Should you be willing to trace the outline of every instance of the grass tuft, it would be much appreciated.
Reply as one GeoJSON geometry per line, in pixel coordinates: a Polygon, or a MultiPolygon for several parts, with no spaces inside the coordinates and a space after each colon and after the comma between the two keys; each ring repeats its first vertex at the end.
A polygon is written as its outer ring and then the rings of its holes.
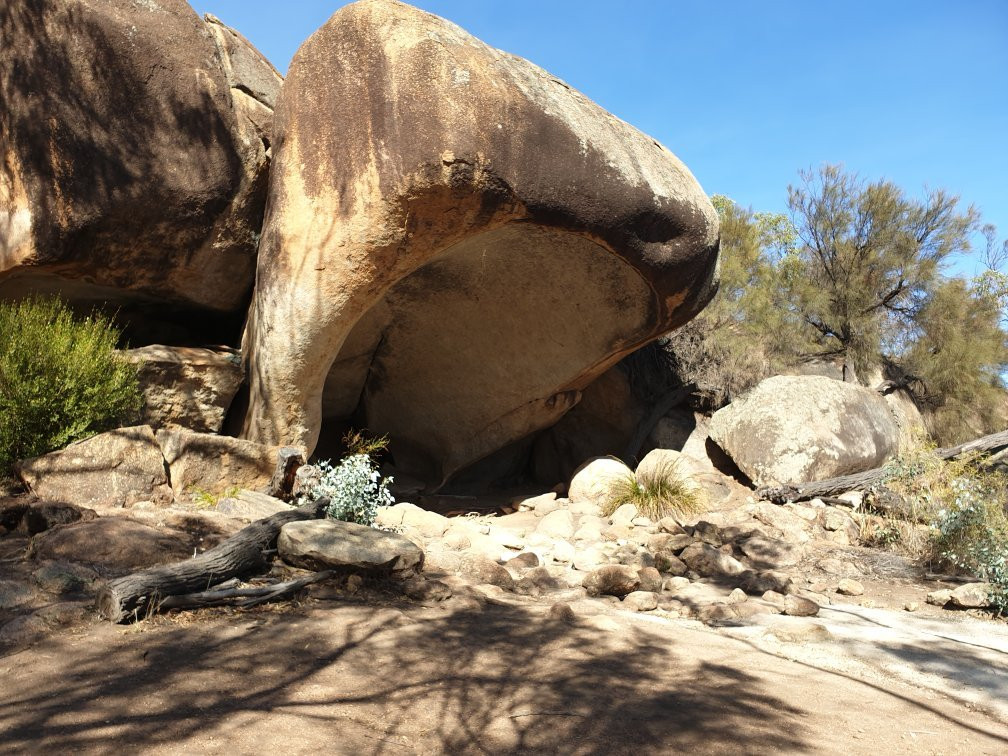
{"type": "Polygon", "coordinates": [[[707,507],[703,491],[681,474],[677,460],[662,462],[640,475],[640,479],[632,474],[614,480],[609,488],[603,514],[610,517],[623,504],[634,504],[640,514],[656,521],[666,516],[680,516],[700,513],[707,507]]]}

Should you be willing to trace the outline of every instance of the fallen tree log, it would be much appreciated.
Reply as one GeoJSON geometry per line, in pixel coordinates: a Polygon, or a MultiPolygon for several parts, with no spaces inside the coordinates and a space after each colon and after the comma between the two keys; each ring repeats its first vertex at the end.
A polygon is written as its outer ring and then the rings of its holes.
{"type": "Polygon", "coordinates": [[[288,522],[320,518],[330,500],[324,497],[296,509],[278,513],[252,523],[221,543],[205,552],[185,561],[151,568],[109,581],[98,591],[97,606],[100,614],[114,623],[131,622],[144,618],[162,609],[167,598],[205,591],[233,578],[259,574],[271,565],[269,555],[274,552],[281,527],[288,522]]]}
{"type": "MultiPolygon", "coordinates": [[[[884,466],[863,472],[795,485],[758,488],[756,493],[759,498],[779,504],[835,495],[850,491],[863,490],[882,483],[886,475],[884,466]]],[[[936,450],[936,455],[943,460],[950,460],[974,453],[980,456],[990,456],[1008,448],[1008,430],[985,436],[959,445],[936,450]]]]}

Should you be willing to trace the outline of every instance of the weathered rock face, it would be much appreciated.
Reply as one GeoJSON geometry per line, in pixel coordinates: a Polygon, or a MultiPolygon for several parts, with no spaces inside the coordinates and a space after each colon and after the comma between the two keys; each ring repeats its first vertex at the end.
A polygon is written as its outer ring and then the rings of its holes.
{"type": "Polygon", "coordinates": [[[756,485],[794,484],[858,472],[881,465],[899,446],[899,430],[885,402],[876,391],[820,376],[775,376],[765,380],[748,393],[715,413],[710,422],[709,435],[756,485]]]}
{"type": "Polygon", "coordinates": [[[180,428],[158,430],[157,440],[169,469],[172,489],[177,498],[203,493],[219,495],[236,488],[256,490],[265,488],[274,473],[280,448],[262,445],[242,439],[192,431],[180,428]]]}
{"type": "Polygon", "coordinates": [[[124,358],[139,365],[138,376],[143,396],[142,420],[156,429],[176,424],[199,432],[220,432],[227,411],[243,379],[241,360],[236,353],[206,349],[153,345],[122,352],[124,358]]]}
{"type": "Polygon", "coordinates": [[[342,8],[302,46],[292,63],[277,106],[269,204],[260,251],[256,292],[244,340],[252,392],[243,435],[264,442],[316,446],[322,428],[347,420],[391,436],[396,467],[434,484],[498,449],[553,424],[577,403],[585,387],[630,351],[693,317],[716,289],[718,225],[712,206],[687,168],[671,152],[527,61],[494,50],[450,23],[393,0],[366,0],[342,8]]]}
{"type": "Polygon", "coordinates": [[[5,61],[0,71],[0,298],[22,296],[27,292],[57,293],[80,306],[109,302],[127,318],[163,320],[169,312],[239,312],[247,300],[254,278],[255,248],[264,208],[268,157],[269,105],[282,80],[269,63],[239,36],[215,22],[211,31],[184,0],[133,2],[129,0],[16,0],[4,4],[0,19],[5,61]]]}
{"type": "Polygon", "coordinates": [[[184,534],[117,517],[107,517],[67,525],[49,530],[33,537],[28,547],[28,555],[36,559],[66,560],[98,565],[113,571],[128,571],[181,560],[192,555],[192,545],[184,534]]]}
{"type": "Polygon", "coordinates": [[[62,450],[18,462],[14,470],[33,493],[41,499],[54,502],[65,502],[87,507],[124,507],[143,499],[168,504],[172,499],[161,451],[151,427],[145,425],[116,429],[72,444],[62,450]]]}

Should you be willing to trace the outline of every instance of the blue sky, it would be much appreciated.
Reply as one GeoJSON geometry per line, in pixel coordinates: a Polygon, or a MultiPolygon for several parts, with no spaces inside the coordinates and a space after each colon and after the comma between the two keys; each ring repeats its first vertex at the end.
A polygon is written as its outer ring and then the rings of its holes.
{"type": "MultiPolygon", "coordinates": [[[[797,170],[836,161],[869,179],[888,178],[915,195],[926,186],[945,188],[981,209],[984,219],[997,225],[1002,239],[1008,236],[1008,0],[921,0],[689,1],[655,0],[418,0],[412,4],[449,19],[490,44],[526,58],[556,74],[618,116],[660,140],[687,163],[708,193],[721,193],[757,210],[786,211],[787,185],[797,181],[797,170]]],[[[189,0],[197,12],[211,12],[242,32],[283,72],[299,45],[344,3],[337,0],[189,0]]],[[[971,273],[974,261],[962,260],[955,268],[971,273]]]]}

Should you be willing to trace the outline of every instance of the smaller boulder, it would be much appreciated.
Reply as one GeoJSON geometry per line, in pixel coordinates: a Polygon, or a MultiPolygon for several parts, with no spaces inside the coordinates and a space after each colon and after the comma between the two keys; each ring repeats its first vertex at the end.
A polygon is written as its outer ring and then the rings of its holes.
{"type": "Polygon", "coordinates": [[[606,564],[609,560],[605,552],[597,546],[594,546],[589,548],[577,551],[573,564],[575,570],[586,572],[591,572],[606,564]]]}
{"type": "Polygon", "coordinates": [[[240,489],[234,496],[220,499],[217,504],[216,511],[250,522],[272,516],[277,513],[294,509],[294,507],[279,499],[263,493],[240,489]]]}
{"type": "Polygon", "coordinates": [[[575,522],[573,517],[568,510],[559,509],[549,513],[542,517],[536,529],[536,532],[555,538],[562,539],[568,539],[572,537],[575,531],[575,522]]]}
{"type": "Polygon", "coordinates": [[[975,582],[962,585],[952,590],[949,599],[950,603],[954,606],[961,608],[984,608],[989,605],[992,588],[990,584],[985,582],[975,582]]]}
{"type": "Polygon", "coordinates": [[[35,583],[40,589],[49,593],[58,595],[80,593],[89,589],[99,577],[95,571],[80,565],[67,562],[51,562],[33,571],[32,576],[35,583]]]}
{"type": "Polygon", "coordinates": [[[594,570],[584,578],[583,584],[589,595],[594,596],[609,595],[621,598],[638,589],[640,581],[636,570],[626,565],[607,565],[594,570]]]}
{"type": "Polygon", "coordinates": [[[766,634],[784,642],[793,643],[816,643],[825,642],[831,639],[832,635],[825,626],[817,622],[777,622],[767,629],[766,634]]]}
{"type": "Polygon", "coordinates": [[[463,558],[458,569],[459,574],[466,576],[477,584],[493,585],[505,590],[512,591],[515,586],[515,581],[504,567],[491,559],[478,555],[470,555],[463,558]]]}
{"type": "Polygon", "coordinates": [[[629,593],[623,599],[623,605],[630,610],[640,612],[657,609],[658,603],[658,597],[653,591],[637,590],[629,593]]]}
{"type": "Polygon", "coordinates": [[[534,567],[527,572],[523,577],[514,584],[514,591],[519,594],[534,597],[538,597],[546,593],[559,589],[560,585],[556,579],[552,576],[546,568],[542,567],[534,567]]]}
{"type": "Polygon", "coordinates": [[[952,589],[938,589],[927,594],[926,599],[926,603],[937,606],[942,607],[946,606],[951,601],[952,589]]]}
{"type": "Polygon", "coordinates": [[[426,510],[406,501],[391,506],[379,509],[376,519],[376,524],[385,527],[399,527],[414,530],[424,538],[439,538],[444,535],[451,523],[449,519],[437,513],[426,510]]]}
{"type": "Polygon", "coordinates": [[[661,592],[663,580],[661,573],[654,567],[643,567],[638,569],[639,590],[651,592],[661,592]]]}
{"type": "Polygon", "coordinates": [[[758,572],[750,570],[742,574],[739,586],[749,594],[754,595],[761,595],[768,591],[786,594],[794,590],[794,579],[787,574],[777,571],[768,571],[758,572]]]}
{"type": "Polygon", "coordinates": [[[346,568],[353,571],[387,573],[395,575],[415,574],[421,570],[424,562],[424,553],[418,546],[400,535],[358,524],[329,519],[317,520],[303,520],[286,523],[281,529],[277,544],[278,554],[288,564],[311,569],[346,568]]]}
{"type": "Polygon", "coordinates": [[[69,502],[86,507],[125,507],[143,499],[168,504],[172,499],[161,450],[150,426],[144,425],[117,429],[74,443],[62,450],[18,462],[15,466],[16,473],[39,499],[56,502],[69,502]]]}
{"type": "Polygon", "coordinates": [[[739,547],[754,567],[769,569],[796,565],[801,559],[804,551],[802,544],[793,544],[783,540],[759,536],[754,536],[742,542],[739,547]]]}
{"type": "Polygon", "coordinates": [[[532,552],[523,552],[510,559],[506,563],[506,567],[521,570],[527,569],[540,566],[540,560],[536,553],[532,552]]]}
{"type": "Polygon", "coordinates": [[[816,616],[820,608],[816,602],[810,599],[791,594],[785,597],[783,605],[783,613],[790,616],[803,617],[816,616]]]}
{"type": "Polygon", "coordinates": [[[153,345],[122,352],[124,358],[138,365],[138,377],[143,398],[142,421],[156,428],[176,425],[202,432],[219,433],[228,409],[244,377],[240,355],[232,351],[216,351],[211,349],[153,345]]]}
{"type": "Polygon", "coordinates": [[[679,557],[689,568],[702,575],[711,577],[720,576],[736,576],[747,572],[747,567],[736,559],[706,543],[696,542],[683,550],[679,557]]]}
{"type": "Polygon", "coordinates": [[[613,526],[623,526],[628,527],[632,526],[633,520],[639,516],[638,508],[633,503],[628,503],[620,506],[614,511],[609,520],[613,526]]]}
{"type": "Polygon", "coordinates": [[[181,427],[158,430],[157,439],[169,468],[172,489],[176,497],[181,499],[196,492],[219,494],[237,487],[253,490],[263,490],[270,484],[281,447],[267,446],[243,439],[193,431],[181,427]]]}
{"type": "Polygon", "coordinates": [[[34,599],[34,593],[29,586],[17,581],[11,580],[0,580],[0,610],[18,607],[30,602],[34,599]]]}
{"type": "Polygon", "coordinates": [[[34,535],[45,531],[57,525],[68,524],[73,522],[94,520],[98,514],[92,509],[78,507],[72,504],[48,502],[39,502],[28,507],[21,520],[18,530],[28,535],[34,535]]]}
{"type": "Polygon", "coordinates": [[[29,544],[27,555],[35,559],[62,560],[97,565],[113,572],[126,572],[181,560],[194,555],[188,538],[177,532],[164,530],[121,517],[101,517],[93,520],[77,522],[48,530],[33,537],[29,544]]]}
{"type": "Polygon", "coordinates": [[[633,473],[627,465],[615,457],[598,457],[584,463],[576,470],[569,484],[568,497],[572,503],[590,502],[603,507],[609,496],[612,485],[621,479],[628,479],[633,478],[633,473]]]}
{"type": "Polygon", "coordinates": [[[864,594],[865,590],[863,585],[859,582],[852,579],[846,578],[840,580],[836,588],[836,592],[843,595],[852,596],[859,596],[864,594]]]}

